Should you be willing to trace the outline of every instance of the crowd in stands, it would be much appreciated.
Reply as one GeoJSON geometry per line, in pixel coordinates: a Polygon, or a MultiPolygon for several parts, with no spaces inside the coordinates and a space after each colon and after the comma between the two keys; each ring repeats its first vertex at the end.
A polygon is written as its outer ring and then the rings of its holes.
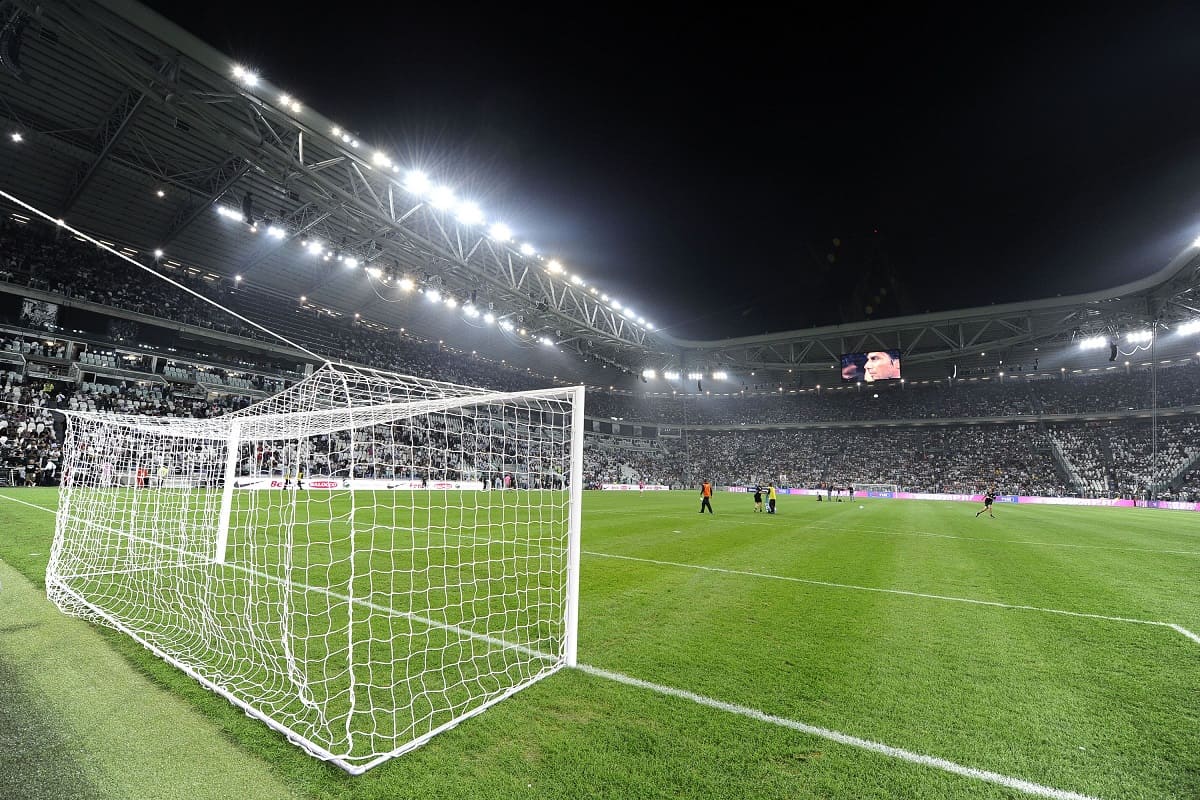
{"type": "MultiPolygon", "coordinates": [[[[1132,420],[1042,425],[1038,417],[1196,405],[1197,368],[1187,364],[1151,372],[1143,368],[1117,368],[1094,374],[1028,372],[1006,378],[857,386],[719,395],[588,392],[587,415],[662,426],[808,425],[862,421],[1009,419],[1010,424],[824,429],[689,431],[680,439],[663,437],[653,442],[589,434],[584,473],[589,484],[643,480],[687,486],[706,478],[733,485],[773,480],[791,485],[844,484],[865,480],[896,484],[918,491],[975,492],[995,476],[1006,491],[1129,497],[1155,485],[1157,493],[1199,498],[1197,470],[1186,471],[1199,451],[1193,444],[1200,426],[1188,420],[1160,422],[1156,469],[1152,471],[1148,421],[1132,420]]],[[[169,384],[99,378],[102,369],[150,372],[152,357],[80,346],[70,358],[86,370],[84,378],[41,385],[9,360],[3,367],[0,458],[21,480],[48,481],[61,461],[53,409],[80,409],[151,415],[211,416],[246,406],[252,400],[238,394],[272,393],[284,387],[285,379],[264,376],[265,371],[286,371],[296,381],[295,365],[247,355],[247,373],[183,359],[157,367],[169,384]]],[[[0,224],[0,280],[240,336],[267,337],[164,282],[151,280],[128,262],[98,253],[92,245],[4,220],[0,224]]],[[[357,363],[453,382],[509,391],[544,387],[546,380],[505,366],[449,352],[437,345],[303,309],[301,314],[247,288],[232,287],[178,269],[170,277],[225,304],[288,316],[289,336],[357,363]]],[[[33,359],[66,361],[69,350],[61,340],[4,335],[0,351],[33,359]]],[[[433,452],[462,445],[464,432],[444,429],[407,443],[433,452]]],[[[463,474],[480,466],[415,456],[410,461],[433,475],[463,474]]],[[[112,336],[137,335],[137,324],[115,319],[112,336]]],[[[371,469],[330,460],[311,467],[371,469]]],[[[339,452],[334,442],[325,455],[339,452]]]]}

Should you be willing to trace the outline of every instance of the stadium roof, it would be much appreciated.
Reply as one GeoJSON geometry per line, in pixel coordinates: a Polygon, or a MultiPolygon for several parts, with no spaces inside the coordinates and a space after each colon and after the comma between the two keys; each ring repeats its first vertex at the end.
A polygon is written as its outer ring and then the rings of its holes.
{"type": "Polygon", "coordinates": [[[409,190],[403,168],[358,140],[355,132],[301,104],[303,87],[276,86],[132,0],[18,1],[7,6],[19,16],[0,46],[0,124],[6,125],[0,187],[90,233],[133,248],[148,262],[158,248],[170,259],[275,292],[284,307],[306,301],[394,327],[402,327],[470,349],[501,337],[511,344],[513,362],[601,381],[599,365],[639,372],[644,368],[825,371],[840,352],[900,348],[909,364],[944,360],[973,350],[1065,341],[1199,316],[1197,248],[1190,248],[1152,277],[1107,292],[718,341],[682,340],[666,335],[544,258],[490,235],[487,223],[467,223],[409,190]],[[239,220],[247,194],[258,230],[239,220]],[[439,291],[437,303],[416,295],[427,288],[439,291]],[[405,276],[416,284],[409,294],[399,286],[405,276]],[[472,302],[480,316],[470,316],[463,306],[472,302]]]}

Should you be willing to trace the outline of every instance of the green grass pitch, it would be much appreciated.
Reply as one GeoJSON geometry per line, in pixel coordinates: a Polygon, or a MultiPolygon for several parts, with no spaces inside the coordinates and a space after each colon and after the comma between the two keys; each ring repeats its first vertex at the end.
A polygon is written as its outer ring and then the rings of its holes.
{"type": "MultiPolygon", "coordinates": [[[[972,504],[873,500],[829,504],[806,497],[781,497],[779,515],[754,514],[749,496],[718,493],[714,515],[700,516],[698,493],[585,493],[579,658],[588,669],[561,671],[409,753],[356,778],[317,761],[120,634],[66,618],[39,597],[55,519],[47,511],[0,498],[0,741],[5,747],[0,797],[497,798],[527,797],[884,798],[1007,798],[1024,796],[1017,781],[1097,798],[1194,798],[1200,791],[1200,515],[1149,510],[1005,505],[977,520],[972,504]],[[1009,779],[990,782],[858,745],[865,740],[1009,779]],[[654,689],[678,690],[728,705],[720,709],[654,689]],[[780,721],[856,737],[849,744],[780,721]],[[600,670],[653,684],[637,687],[609,679],[600,670]],[[768,718],[731,712],[751,708],[768,718]]],[[[5,490],[2,497],[53,509],[58,497],[53,490],[5,490]]]]}

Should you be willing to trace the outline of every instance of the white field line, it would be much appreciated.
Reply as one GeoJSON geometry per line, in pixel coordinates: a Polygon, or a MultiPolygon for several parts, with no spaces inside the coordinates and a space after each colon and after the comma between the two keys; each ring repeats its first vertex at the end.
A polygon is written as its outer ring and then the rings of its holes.
{"type": "Polygon", "coordinates": [[[998,785],[1027,794],[1057,800],[1096,800],[1090,796],[1046,786],[1010,776],[966,766],[940,758],[921,754],[832,730],[773,715],[751,708],[718,700],[684,690],[653,683],[585,664],[579,664],[577,668],[587,674],[672,697],[690,701],[700,705],[782,727],[911,763],[998,785]]]}
{"type": "MultiPolygon", "coordinates": [[[[961,765],[948,760],[921,754],[832,730],[772,715],[750,708],[718,700],[684,690],[653,683],[580,663],[577,668],[582,672],[626,685],[693,702],[713,709],[736,714],[842,744],[911,763],[994,784],[1030,795],[1058,800],[1098,800],[1090,796],[1050,787],[1002,774],[961,765]]],[[[321,588],[292,583],[294,588],[302,588],[364,605],[384,613],[429,623],[503,646],[516,648],[534,657],[553,658],[535,650],[428,620],[384,606],[344,596],[321,588]]],[[[0,498],[52,513],[52,509],[0,494],[0,498]]],[[[275,577],[248,568],[225,565],[270,580],[279,580],[275,577]]]]}
{"type": "Polygon", "coordinates": [[[591,556],[720,573],[849,590],[889,594],[1017,610],[1022,610],[1075,617],[1170,628],[1200,644],[1200,636],[1172,623],[1157,621],[1014,604],[902,590],[846,584],[765,573],[716,567],[583,550],[583,554],[591,556]]]}
{"type": "MultiPolygon", "coordinates": [[[[989,543],[1104,550],[1161,554],[1195,555],[1200,557],[1200,550],[1181,550],[1123,547],[1117,546],[1020,540],[997,539],[981,537],[951,535],[925,531],[897,531],[889,529],[856,527],[852,529],[846,529],[828,521],[821,521],[808,524],[803,524],[789,530],[796,532],[807,531],[826,533],[853,534],[859,533],[898,536],[914,536],[953,539],[989,543]]],[[[603,512],[606,516],[612,514],[635,514],[647,518],[670,518],[678,520],[681,512],[646,513],[635,510],[613,510],[603,512]]],[[[760,525],[775,526],[770,523],[734,518],[737,525],[760,525]]],[[[1183,535],[1192,535],[1185,532],[1178,532],[1183,535]]],[[[781,532],[789,532],[781,527],[781,532]]]]}
{"type": "Polygon", "coordinates": [[[802,526],[799,530],[845,534],[877,534],[895,536],[912,536],[950,539],[990,543],[1024,545],[1069,548],[1109,550],[1161,554],[1200,555],[1200,551],[1141,548],[1116,546],[1022,540],[1012,540],[944,534],[926,531],[897,531],[889,529],[856,527],[852,529],[841,528],[827,523],[802,526]]]}

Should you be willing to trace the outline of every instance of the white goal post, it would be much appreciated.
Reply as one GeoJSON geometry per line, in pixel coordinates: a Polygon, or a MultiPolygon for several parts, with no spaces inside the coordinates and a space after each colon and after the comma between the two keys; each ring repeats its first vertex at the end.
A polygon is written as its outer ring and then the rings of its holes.
{"type": "Polygon", "coordinates": [[[357,775],[414,747],[576,660],[583,446],[583,387],[505,393],[329,364],[290,389],[247,409],[212,419],[170,419],[94,413],[68,413],[58,516],[46,581],[48,596],[64,611],[122,631],[314,755],[357,775]]]}
{"type": "Polygon", "coordinates": [[[898,484],[876,483],[855,483],[853,485],[855,492],[882,493],[895,493],[901,490],[898,484]]]}

